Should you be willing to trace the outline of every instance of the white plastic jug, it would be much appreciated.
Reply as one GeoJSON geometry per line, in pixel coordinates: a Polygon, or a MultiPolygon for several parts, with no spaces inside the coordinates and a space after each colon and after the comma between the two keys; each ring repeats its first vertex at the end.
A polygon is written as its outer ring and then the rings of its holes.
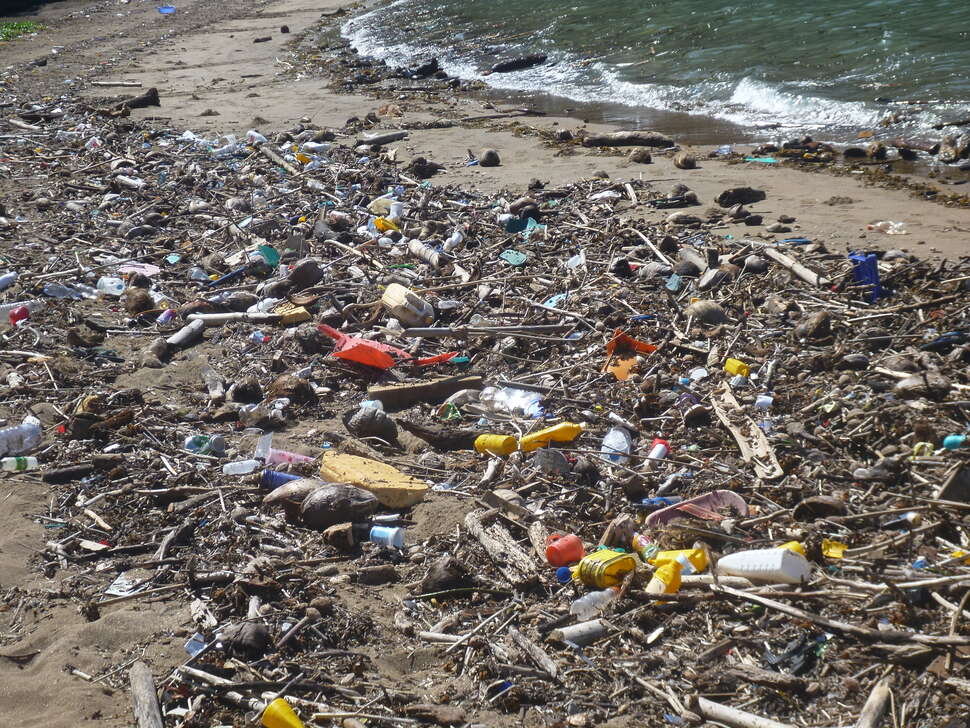
{"type": "Polygon", "coordinates": [[[431,304],[401,284],[392,283],[387,286],[382,296],[382,303],[391,315],[407,326],[419,327],[431,324],[435,318],[434,310],[431,304]]]}
{"type": "Polygon", "coordinates": [[[717,564],[717,574],[745,577],[753,582],[798,584],[808,579],[811,573],[811,565],[803,555],[786,547],[778,548],[760,549],[738,552],[720,558],[717,564]]]}

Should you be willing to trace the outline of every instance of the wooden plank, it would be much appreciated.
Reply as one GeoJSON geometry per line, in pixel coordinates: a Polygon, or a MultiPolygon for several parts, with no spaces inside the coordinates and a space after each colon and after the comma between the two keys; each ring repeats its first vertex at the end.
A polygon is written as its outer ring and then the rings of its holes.
{"type": "Polygon", "coordinates": [[[482,545],[491,558],[499,572],[514,586],[524,586],[534,583],[538,577],[536,565],[528,553],[518,546],[515,540],[505,528],[497,524],[483,525],[482,518],[486,511],[479,510],[468,513],[464,522],[465,527],[482,545]]]}
{"type": "Polygon", "coordinates": [[[484,380],[479,376],[454,376],[428,381],[390,385],[376,385],[367,388],[368,396],[372,399],[378,399],[384,404],[385,408],[405,408],[417,403],[439,404],[453,394],[463,389],[482,389],[484,380]]]}
{"type": "Polygon", "coordinates": [[[134,714],[139,728],[163,728],[163,721],[153,679],[150,668],[143,661],[135,661],[129,671],[134,714]]]}
{"type": "Polygon", "coordinates": [[[718,394],[712,394],[711,402],[718,417],[722,423],[733,435],[741,452],[744,462],[753,463],[756,475],[760,478],[770,480],[782,477],[784,473],[768,440],[764,433],[751,418],[747,416],[727,386],[718,394]]]}

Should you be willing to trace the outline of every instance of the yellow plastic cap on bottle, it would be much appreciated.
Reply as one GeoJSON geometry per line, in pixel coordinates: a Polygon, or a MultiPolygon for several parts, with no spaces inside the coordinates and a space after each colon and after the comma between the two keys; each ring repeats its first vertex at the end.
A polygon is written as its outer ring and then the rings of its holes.
{"type": "Polygon", "coordinates": [[[304,728],[304,724],[299,718],[285,699],[281,698],[277,698],[266,706],[261,717],[261,724],[266,728],[304,728]]]}
{"type": "Polygon", "coordinates": [[[665,594],[676,593],[680,588],[682,580],[681,575],[682,565],[676,561],[665,563],[656,569],[651,579],[646,588],[646,593],[657,594],[665,594]]]}
{"type": "Polygon", "coordinates": [[[724,367],[725,371],[735,375],[739,375],[744,377],[748,377],[750,373],[750,368],[748,364],[740,360],[729,358],[725,362],[724,367]]]}
{"type": "Polygon", "coordinates": [[[797,553],[804,557],[806,556],[805,548],[800,542],[796,541],[790,541],[778,547],[779,548],[789,550],[797,553]]]}

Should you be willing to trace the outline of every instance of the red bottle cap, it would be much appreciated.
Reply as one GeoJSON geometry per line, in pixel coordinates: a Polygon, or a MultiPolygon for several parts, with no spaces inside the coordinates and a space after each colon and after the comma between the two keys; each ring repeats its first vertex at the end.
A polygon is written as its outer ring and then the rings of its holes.
{"type": "Polygon", "coordinates": [[[668,451],[671,449],[669,442],[667,440],[660,438],[655,438],[652,443],[651,449],[655,447],[659,444],[664,446],[668,451]]]}

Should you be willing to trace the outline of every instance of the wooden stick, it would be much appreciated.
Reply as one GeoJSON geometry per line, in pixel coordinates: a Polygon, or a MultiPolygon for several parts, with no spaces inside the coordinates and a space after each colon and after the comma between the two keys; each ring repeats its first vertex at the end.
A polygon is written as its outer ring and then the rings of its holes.
{"type": "Polygon", "coordinates": [[[260,153],[261,153],[270,160],[283,168],[288,172],[295,175],[301,173],[298,169],[284,159],[273,150],[269,148],[266,144],[262,144],[259,148],[260,153]]]}
{"type": "Polygon", "coordinates": [[[799,262],[775,249],[770,247],[765,247],[760,250],[765,256],[780,264],[811,285],[818,287],[822,287],[827,286],[830,282],[828,279],[811,270],[799,262]]]}
{"type": "Polygon", "coordinates": [[[890,693],[888,677],[884,677],[875,684],[863,708],[859,718],[855,724],[855,728],[877,728],[881,721],[889,701],[890,693]]]}
{"type": "Polygon", "coordinates": [[[737,728],[796,728],[794,725],[775,721],[726,705],[712,701],[698,696],[692,703],[691,707],[704,718],[737,728]]]}
{"type": "Polygon", "coordinates": [[[143,661],[136,661],[131,667],[129,671],[134,713],[139,728],[163,728],[163,722],[153,679],[150,668],[143,661]]]}

